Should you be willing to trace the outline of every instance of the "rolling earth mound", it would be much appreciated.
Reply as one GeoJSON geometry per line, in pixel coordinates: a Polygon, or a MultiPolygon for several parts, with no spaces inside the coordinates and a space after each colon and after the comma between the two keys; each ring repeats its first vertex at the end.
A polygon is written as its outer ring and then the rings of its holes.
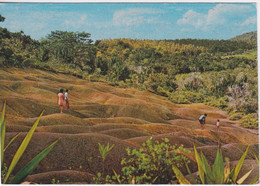
{"type": "MultiPolygon", "coordinates": [[[[249,165],[253,165],[254,159],[254,154],[258,155],[259,144],[258,131],[241,128],[235,121],[230,121],[226,113],[218,109],[201,104],[174,104],[165,98],[146,91],[141,91],[134,89],[119,88],[100,82],[91,82],[67,75],[32,69],[2,68],[0,72],[0,102],[7,101],[6,118],[6,146],[15,134],[20,133],[19,137],[8,148],[5,153],[4,161],[8,166],[24,137],[43,110],[43,115],[28,147],[14,170],[14,174],[25,165],[36,155],[53,142],[58,139],[60,140],[49,154],[25,180],[31,182],[48,184],[54,182],[76,184],[93,183],[92,176],[102,171],[103,161],[99,154],[98,143],[114,145],[105,162],[104,173],[112,175],[114,168],[118,173],[121,169],[120,160],[126,156],[126,147],[139,148],[148,139],[152,137],[160,141],[163,138],[168,138],[170,144],[178,146],[182,145],[192,152],[186,156],[192,161],[189,166],[194,174],[197,170],[197,166],[194,160],[193,145],[205,154],[211,164],[214,160],[219,143],[224,157],[228,157],[233,165],[238,161],[248,145],[250,146],[249,152],[242,170],[245,171],[249,169],[249,165]],[[57,104],[57,94],[60,88],[69,89],[70,110],[64,110],[64,114],[60,114],[57,104]],[[204,113],[208,113],[205,128],[201,129],[197,118],[204,113]],[[221,122],[221,129],[217,131],[214,124],[218,118],[221,122]]],[[[258,170],[254,169],[254,175],[258,174],[258,170]]]]}

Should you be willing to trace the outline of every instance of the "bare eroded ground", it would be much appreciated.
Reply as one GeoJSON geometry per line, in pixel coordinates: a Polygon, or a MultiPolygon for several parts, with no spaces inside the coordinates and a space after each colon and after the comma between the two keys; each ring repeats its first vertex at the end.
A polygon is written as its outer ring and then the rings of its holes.
{"type": "MultiPolygon", "coordinates": [[[[171,144],[182,145],[192,151],[193,145],[203,152],[212,163],[216,154],[218,141],[221,145],[224,157],[228,157],[235,165],[249,144],[250,150],[243,168],[244,173],[253,166],[255,170],[250,178],[259,173],[253,158],[254,154],[258,155],[258,130],[249,130],[239,127],[237,123],[229,120],[225,112],[218,109],[201,104],[179,105],[172,103],[163,97],[144,91],[114,87],[102,82],[90,82],[71,76],[32,69],[20,70],[14,68],[0,69],[0,102],[7,101],[7,113],[6,120],[7,126],[6,143],[19,132],[21,133],[17,140],[8,148],[5,154],[5,163],[9,165],[23,138],[41,112],[45,110],[44,114],[28,147],[13,173],[15,173],[37,154],[54,141],[59,138],[61,139],[55,147],[26,180],[38,183],[50,183],[53,178],[61,183],[91,183],[93,175],[101,171],[102,160],[99,155],[98,144],[114,144],[115,146],[107,158],[105,168],[107,174],[112,174],[112,168],[119,171],[121,158],[125,156],[125,147],[138,148],[146,140],[152,136],[157,139],[165,137],[169,138],[171,144]],[[58,114],[57,95],[59,88],[68,89],[71,109],[62,114],[58,114]],[[198,121],[199,115],[208,113],[205,130],[201,130],[198,121]],[[215,123],[218,118],[221,122],[221,129],[216,132],[215,123]]],[[[195,172],[197,168],[193,161],[190,168],[195,172]]],[[[187,156],[194,161],[193,153],[187,156]]]]}

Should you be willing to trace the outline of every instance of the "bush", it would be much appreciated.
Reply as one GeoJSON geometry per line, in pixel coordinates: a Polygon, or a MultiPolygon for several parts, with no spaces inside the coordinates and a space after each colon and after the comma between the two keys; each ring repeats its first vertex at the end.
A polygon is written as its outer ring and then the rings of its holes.
{"type": "Polygon", "coordinates": [[[196,103],[200,103],[203,102],[204,98],[204,95],[200,93],[196,92],[188,91],[176,91],[178,92],[173,92],[173,93],[169,95],[169,100],[175,103],[182,104],[196,103]]]}
{"type": "Polygon", "coordinates": [[[167,97],[168,97],[169,93],[170,95],[169,91],[168,91],[163,88],[159,86],[156,91],[156,93],[162,96],[167,97]]]}
{"type": "Polygon", "coordinates": [[[166,184],[171,183],[171,181],[175,179],[175,175],[172,171],[173,166],[177,167],[181,167],[184,163],[188,163],[188,159],[183,155],[179,154],[182,152],[189,153],[189,151],[184,149],[183,146],[177,148],[169,144],[169,139],[165,138],[160,143],[157,139],[156,142],[152,137],[143,143],[141,149],[134,149],[126,148],[127,158],[124,158],[120,161],[123,166],[121,174],[117,174],[113,169],[114,175],[112,176],[108,175],[103,178],[100,172],[94,179],[95,183],[109,183],[116,184],[114,183],[125,184],[149,184],[153,183],[158,184],[166,184]]]}
{"type": "Polygon", "coordinates": [[[171,172],[173,165],[178,167],[182,166],[184,160],[187,161],[189,160],[184,156],[179,154],[181,151],[185,151],[182,146],[176,149],[175,150],[175,146],[171,146],[169,143],[169,139],[165,138],[163,140],[161,143],[158,141],[154,141],[152,137],[145,142],[139,150],[127,148],[127,154],[129,158],[121,160],[121,164],[126,166],[122,168],[123,175],[122,177],[125,181],[125,183],[131,183],[132,179],[135,178],[135,183],[140,184],[149,183],[166,184],[171,182],[176,176],[171,172]]]}
{"type": "Polygon", "coordinates": [[[118,83],[120,88],[127,88],[127,84],[123,81],[119,81],[119,83],[118,83]]]}
{"type": "Polygon", "coordinates": [[[215,107],[217,107],[222,109],[227,107],[228,105],[228,101],[226,97],[217,98],[215,97],[207,97],[206,99],[205,97],[204,104],[215,107]]]}
{"type": "Polygon", "coordinates": [[[161,73],[153,73],[148,75],[150,76],[148,77],[147,81],[144,82],[144,86],[145,84],[146,89],[150,89],[155,91],[159,88],[157,87],[163,87],[168,84],[169,84],[169,76],[165,74],[161,73]]]}
{"type": "Polygon", "coordinates": [[[229,119],[232,120],[232,121],[241,119],[243,116],[243,114],[238,112],[233,111],[228,115],[230,115],[229,119]]]}
{"type": "Polygon", "coordinates": [[[246,115],[241,119],[239,123],[240,125],[240,126],[251,129],[258,129],[258,119],[257,114],[250,114],[246,115]]]}

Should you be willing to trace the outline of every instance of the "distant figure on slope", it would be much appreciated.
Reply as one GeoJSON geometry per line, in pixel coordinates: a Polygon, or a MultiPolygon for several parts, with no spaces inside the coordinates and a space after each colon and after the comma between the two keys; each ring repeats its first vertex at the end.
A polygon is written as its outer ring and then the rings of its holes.
{"type": "Polygon", "coordinates": [[[203,129],[205,124],[205,120],[207,116],[207,114],[204,114],[199,117],[199,121],[201,125],[202,130],[203,129]]]}
{"type": "Polygon", "coordinates": [[[68,110],[69,108],[69,103],[68,94],[68,90],[67,88],[64,95],[65,97],[65,109],[68,110]]]}
{"type": "Polygon", "coordinates": [[[63,95],[64,90],[62,89],[61,88],[58,94],[58,102],[60,113],[63,113],[63,109],[64,99],[64,93],[63,95]]]}
{"type": "Polygon", "coordinates": [[[216,128],[218,132],[220,125],[220,120],[217,120],[216,124],[216,128]]]}

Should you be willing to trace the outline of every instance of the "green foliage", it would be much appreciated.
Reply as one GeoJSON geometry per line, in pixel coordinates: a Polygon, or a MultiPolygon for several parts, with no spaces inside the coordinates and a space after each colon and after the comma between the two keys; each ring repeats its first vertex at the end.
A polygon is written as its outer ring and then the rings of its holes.
{"type": "Polygon", "coordinates": [[[22,31],[13,33],[8,31],[7,29],[3,28],[0,27],[0,40],[1,44],[0,49],[0,54],[2,61],[2,66],[10,66],[21,67],[21,68],[30,66],[31,61],[32,61],[37,58],[36,57],[35,55],[37,51],[37,48],[38,42],[30,38],[30,36],[24,34],[22,31]]]}
{"type": "Polygon", "coordinates": [[[124,167],[122,169],[123,174],[122,179],[125,179],[127,183],[131,183],[134,175],[135,179],[135,183],[141,184],[142,183],[157,183],[164,184],[169,183],[173,179],[175,175],[168,170],[171,170],[173,165],[178,167],[182,166],[184,160],[188,160],[184,156],[177,154],[180,152],[185,150],[181,147],[175,149],[175,146],[170,145],[168,139],[164,138],[162,142],[156,141],[151,138],[141,145],[143,146],[139,150],[133,149],[128,148],[127,151],[128,158],[121,161],[121,163],[124,167]],[[172,150],[172,155],[171,153],[172,150]]]}
{"type": "Polygon", "coordinates": [[[243,114],[238,112],[235,112],[234,110],[228,115],[230,116],[229,119],[232,120],[238,120],[242,118],[243,116],[243,114]]]}
{"type": "MultiPolygon", "coordinates": [[[[256,175],[254,179],[250,182],[250,184],[254,184],[258,183],[259,179],[259,175],[260,174],[256,175]]],[[[255,158],[255,159],[257,163],[257,164],[259,168],[259,160],[257,156],[255,155],[254,154],[255,158]]]]}
{"type": "Polygon", "coordinates": [[[1,14],[0,17],[0,22],[4,22],[5,18],[5,16],[4,18],[1,14]]]}
{"type": "Polygon", "coordinates": [[[228,105],[228,101],[227,97],[222,97],[218,98],[211,96],[213,97],[206,97],[204,100],[204,104],[211,106],[216,107],[223,109],[227,107],[228,105]]]}
{"type": "Polygon", "coordinates": [[[109,144],[109,142],[106,146],[104,145],[100,145],[102,144],[98,143],[99,147],[99,150],[101,157],[103,161],[102,173],[104,174],[105,164],[104,166],[105,160],[109,152],[113,149],[114,145],[114,143],[111,147],[109,144]]]}
{"type": "Polygon", "coordinates": [[[60,182],[60,181],[55,179],[54,177],[51,181],[51,184],[59,184],[60,182]]]}
{"type": "Polygon", "coordinates": [[[8,144],[8,146],[7,144],[3,151],[4,153],[5,151],[13,142],[20,134],[19,132],[18,134],[13,137],[8,144]]]}
{"type": "MultiPolygon", "coordinates": [[[[96,184],[105,184],[103,183],[108,184],[122,183],[120,181],[120,178],[113,175],[114,176],[106,175],[104,178],[103,173],[102,175],[99,171],[95,177],[93,177],[93,182],[96,184]]],[[[114,170],[113,170],[115,174],[116,174],[114,170]]]]}
{"type": "Polygon", "coordinates": [[[239,123],[240,125],[240,126],[251,129],[258,129],[258,118],[256,114],[249,114],[244,116],[243,116],[239,123]]]}
{"type": "Polygon", "coordinates": [[[96,52],[95,48],[91,44],[92,40],[90,38],[90,34],[83,32],[78,33],[63,31],[52,31],[46,38],[46,39],[41,42],[42,46],[39,54],[39,58],[44,61],[45,61],[51,58],[60,60],[66,63],[73,64],[78,67],[83,71],[94,72],[95,68],[95,58],[96,52]]]}
{"type": "Polygon", "coordinates": [[[126,149],[127,157],[121,160],[121,164],[123,167],[121,173],[116,173],[114,169],[114,176],[108,176],[104,179],[100,173],[95,179],[95,183],[109,183],[132,184],[141,184],[148,183],[163,184],[170,183],[175,177],[172,171],[173,166],[177,167],[181,167],[184,162],[188,163],[188,159],[180,153],[189,153],[189,151],[185,149],[181,146],[177,148],[173,145],[169,145],[169,139],[165,138],[160,142],[151,138],[143,143],[141,149],[132,149],[128,148],[126,149]]]}
{"type": "Polygon", "coordinates": [[[51,151],[58,141],[57,139],[54,143],[53,143],[48,147],[44,149],[41,153],[36,156],[23,168],[17,173],[16,174],[14,178],[9,182],[12,184],[17,184],[19,183],[31,173],[36,167],[40,162],[41,160],[45,158],[50,151],[51,151]]]}
{"type": "Polygon", "coordinates": [[[113,149],[114,145],[114,143],[111,147],[109,144],[109,142],[106,146],[104,145],[100,145],[102,144],[98,143],[99,147],[99,151],[103,161],[105,161],[105,159],[109,152],[113,149]]]}
{"type": "Polygon", "coordinates": [[[175,103],[181,104],[194,103],[199,103],[203,102],[204,99],[204,95],[200,93],[191,91],[177,91],[172,93],[171,93],[169,97],[169,100],[175,103]]]}
{"type": "Polygon", "coordinates": [[[3,165],[4,153],[5,137],[6,128],[5,121],[5,115],[6,105],[6,101],[5,101],[3,106],[2,113],[0,118],[0,122],[1,136],[1,165],[3,165]]]}
{"type": "Polygon", "coordinates": [[[176,77],[176,81],[178,88],[178,90],[196,91],[203,87],[203,79],[201,75],[201,73],[197,72],[193,73],[185,74],[181,74],[177,76],[176,77]]]}
{"type": "Polygon", "coordinates": [[[132,87],[142,90],[147,90],[160,95],[167,97],[175,103],[202,103],[223,109],[229,108],[237,112],[244,114],[256,113],[258,109],[257,51],[255,39],[249,41],[245,40],[204,40],[192,39],[170,40],[137,40],[127,39],[97,40],[93,45],[89,33],[83,32],[53,31],[39,42],[32,39],[21,31],[13,33],[4,28],[0,28],[0,66],[13,66],[21,68],[30,67],[61,73],[69,74],[92,81],[100,81],[126,88],[132,87]]]}
{"type": "MultiPolygon", "coordinates": [[[[58,141],[58,140],[45,149],[38,155],[34,158],[23,168],[15,175],[9,183],[16,184],[21,183],[25,177],[27,177],[36,167],[39,163],[50,151],[58,141]]],[[[28,145],[36,128],[43,113],[41,113],[41,114],[30,130],[25,137],[23,141],[18,149],[15,154],[10,165],[6,172],[4,172],[5,176],[2,181],[3,183],[7,183],[9,177],[13,171],[16,165],[20,159],[28,145]]],[[[19,134],[13,137],[7,146],[4,149],[5,129],[5,120],[4,118],[6,106],[6,102],[5,101],[0,121],[1,129],[1,157],[2,157],[1,161],[1,165],[3,165],[3,161],[4,153],[5,149],[16,139],[19,134]]],[[[3,167],[3,171],[7,168],[3,167]]]]}
{"type": "Polygon", "coordinates": [[[0,164],[2,165],[1,170],[1,184],[6,176],[6,174],[8,170],[8,168],[5,163],[4,164],[0,164]]]}
{"type": "MultiPolygon", "coordinates": [[[[253,169],[252,169],[248,172],[238,179],[238,176],[242,167],[244,161],[248,151],[249,147],[248,146],[246,150],[240,159],[235,167],[236,168],[231,169],[230,167],[230,163],[228,161],[225,166],[221,151],[222,150],[218,149],[215,161],[212,167],[211,168],[206,158],[202,152],[201,153],[201,157],[194,145],[194,151],[196,160],[198,167],[198,172],[200,179],[200,181],[193,184],[199,184],[200,182],[203,184],[242,184],[250,174],[251,173],[253,169]]],[[[175,173],[177,178],[180,183],[190,184],[190,183],[183,175],[179,170],[177,167],[173,168],[173,172],[175,173]]],[[[195,181],[195,178],[191,179],[195,181]]],[[[188,166],[187,168],[190,173],[188,166]]]]}
{"type": "Polygon", "coordinates": [[[144,82],[145,88],[149,90],[156,91],[160,90],[161,88],[171,84],[172,83],[169,78],[167,74],[159,73],[152,73],[151,75],[150,73],[148,79],[144,82]]]}
{"type": "Polygon", "coordinates": [[[173,166],[173,169],[172,167],[174,174],[175,172],[176,177],[178,180],[180,184],[185,184],[186,185],[191,183],[185,178],[181,172],[177,167],[173,166]]]}
{"type": "Polygon", "coordinates": [[[93,177],[93,181],[95,184],[99,184],[104,183],[104,180],[101,173],[99,171],[96,176],[93,177]]]}

